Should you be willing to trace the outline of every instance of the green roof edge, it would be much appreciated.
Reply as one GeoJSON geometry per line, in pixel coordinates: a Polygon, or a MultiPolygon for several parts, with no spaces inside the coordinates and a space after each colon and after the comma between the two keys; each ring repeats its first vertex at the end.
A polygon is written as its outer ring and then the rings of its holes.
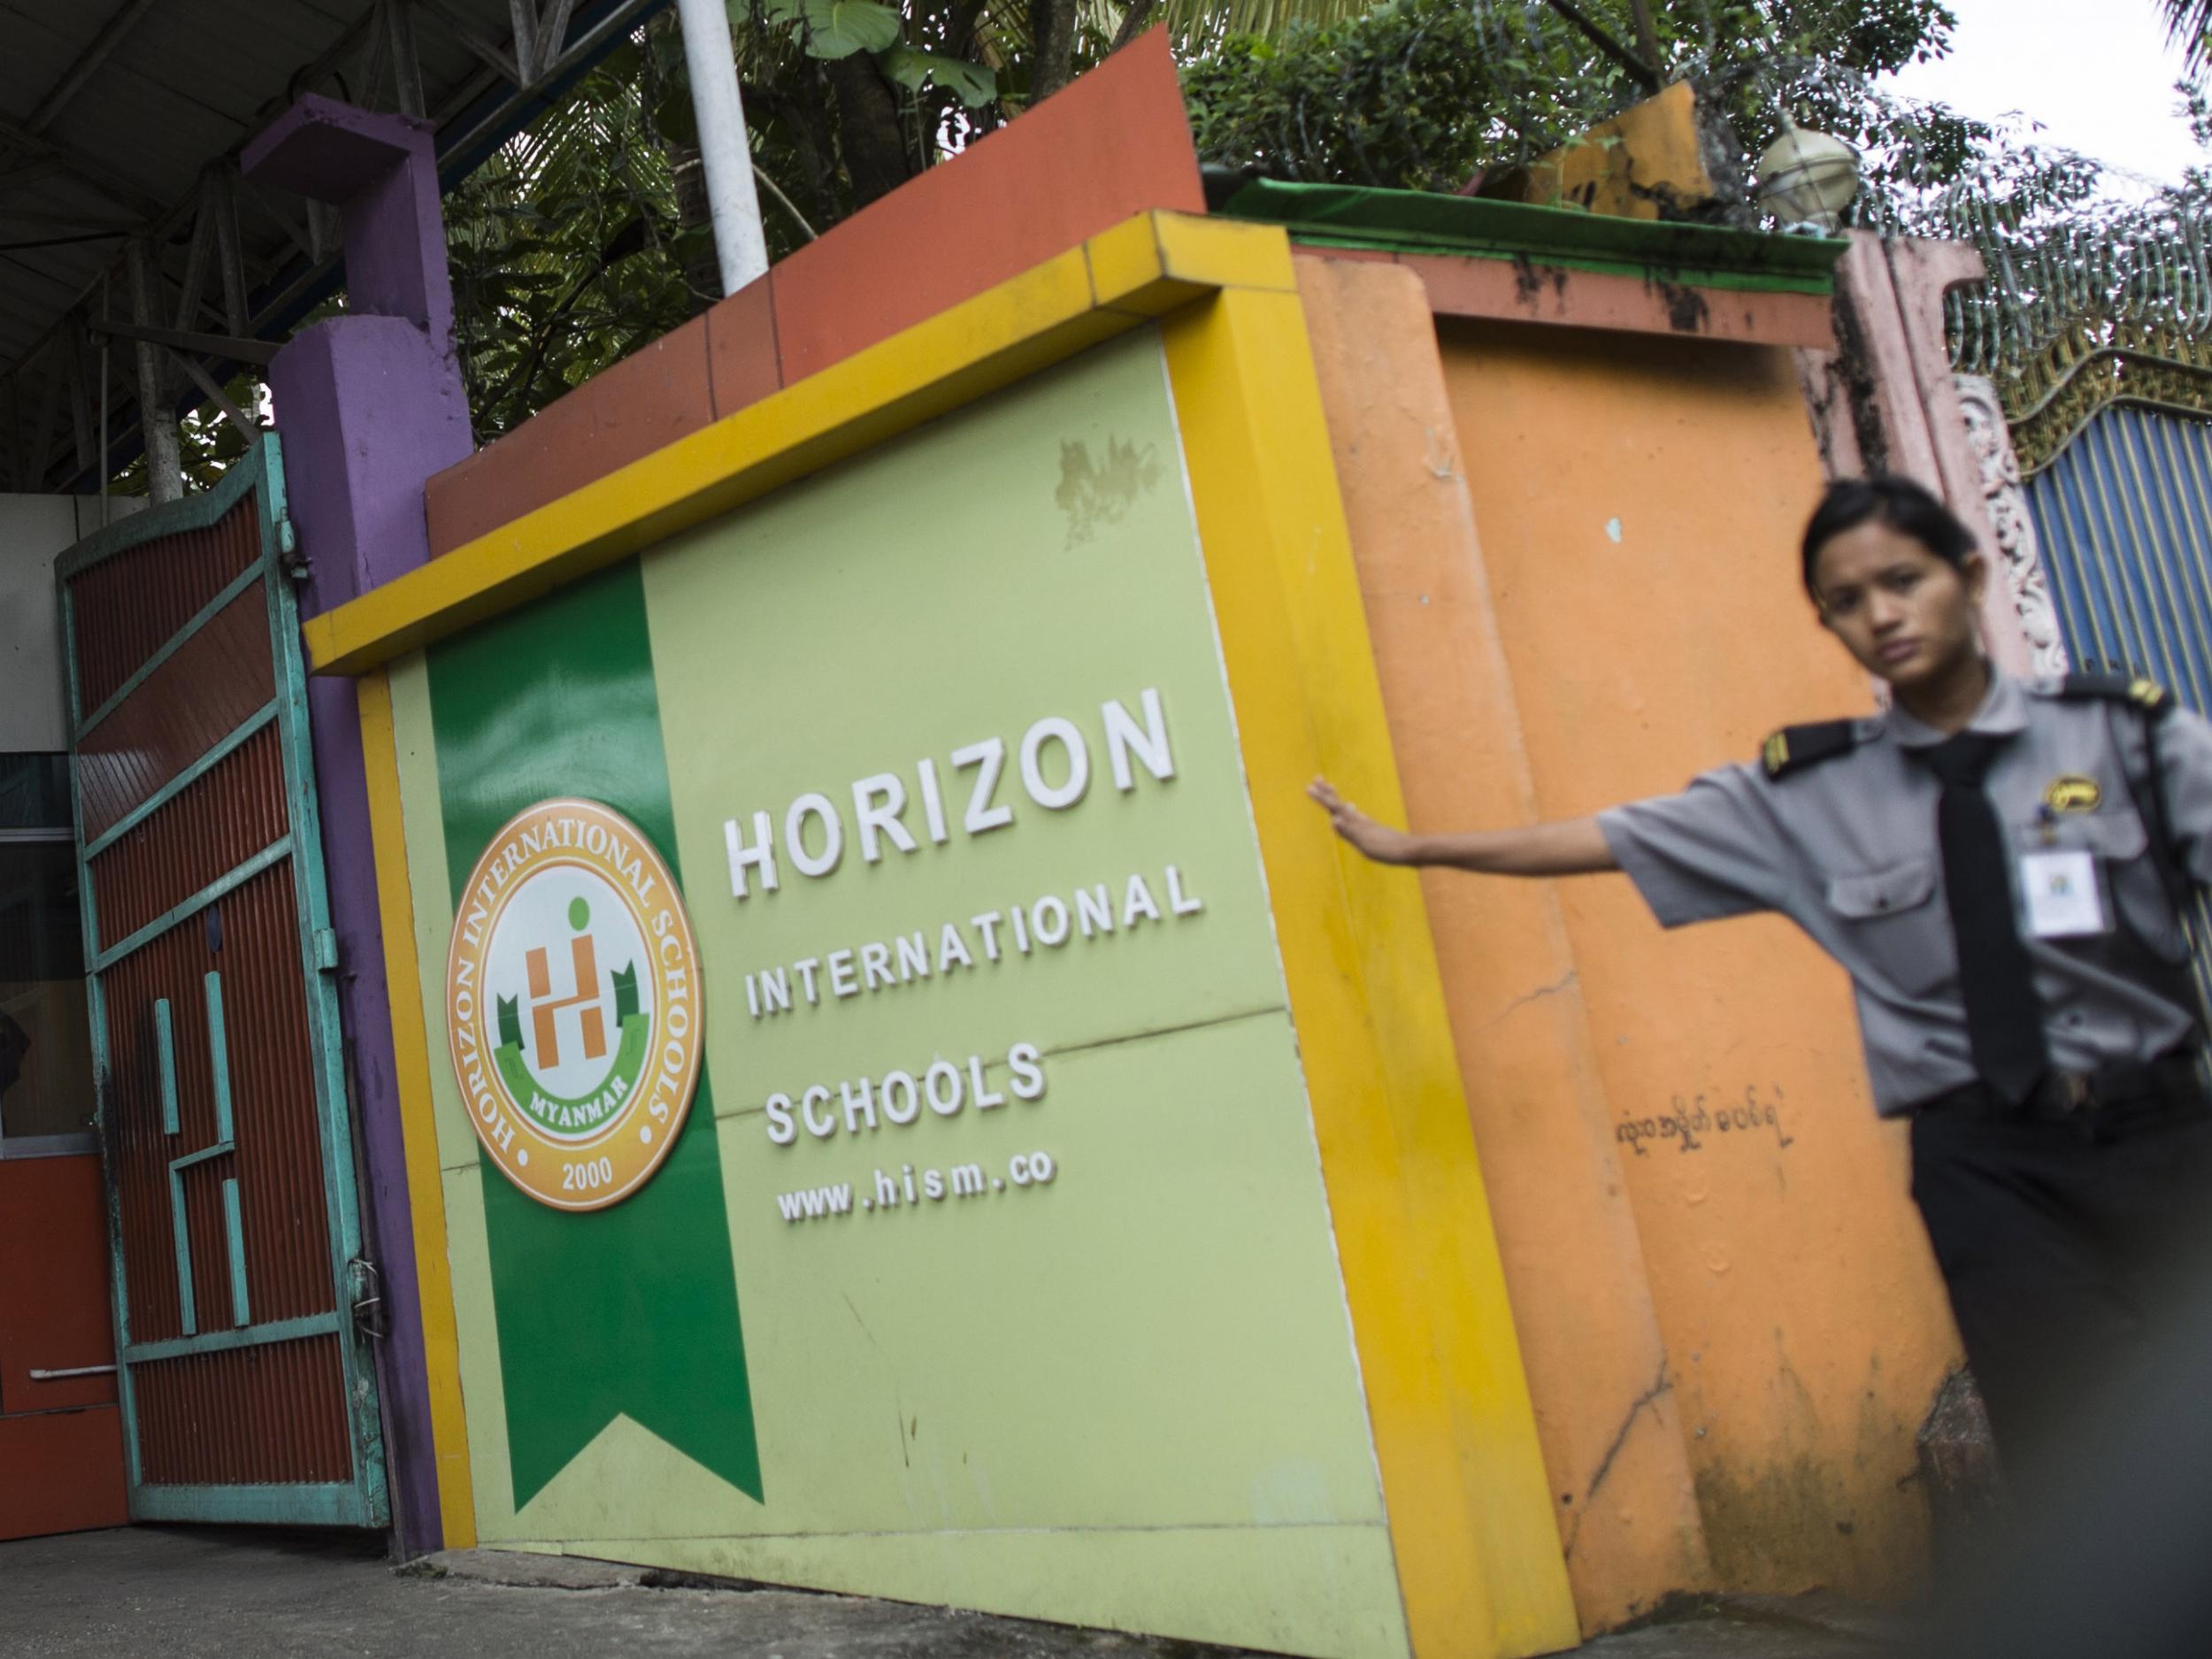
{"type": "Polygon", "coordinates": [[[1296,242],[1387,251],[1516,260],[1716,288],[1828,295],[1833,292],[1835,265],[1850,244],[1842,239],[1747,231],[1698,224],[1647,220],[1480,198],[1363,187],[1250,180],[1217,210],[1225,217],[1283,225],[1296,242]]]}

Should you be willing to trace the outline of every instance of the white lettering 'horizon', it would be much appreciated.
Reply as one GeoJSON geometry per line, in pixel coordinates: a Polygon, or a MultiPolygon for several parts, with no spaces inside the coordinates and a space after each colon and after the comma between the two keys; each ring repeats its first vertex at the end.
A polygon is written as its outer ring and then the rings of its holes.
{"type": "MultiPolygon", "coordinates": [[[[848,788],[853,847],[864,864],[880,863],[892,852],[906,857],[951,840],[950,803],[961,831],[972,838],[1018,822],[1009,773],[1019,779],[1019,791],[1035,808],[1050,812],[1070,811],[1089,795],[1094,749],[1102,744],[1105,772],[1119,794],[1135,792],[1140,772],[1159,784],[1171,781],[1178,772],[1159,688],[1145,687],[1137,697],[1137,713],[1118,698],[1101,703],[1094,730],[1056,714],[1039,718],[1013,743],[994,735],[949,749],[942,775],[936,757],[922,757],[905,772],[879,772],[855,780],[848,788]],[[905,822],[910,807],[919,801],[920,835],[905,822]],[[959,803],[956,791],[964,781],[968,798],[959,803]]],[[[727,818],[723,825],[732,895],[738,900],[780,890],[785,866],[810,879],[825,879],[845,863],[848,818],[839,798],[810,790],[795,795],[780,814],[763,808],[727,818]]]]}

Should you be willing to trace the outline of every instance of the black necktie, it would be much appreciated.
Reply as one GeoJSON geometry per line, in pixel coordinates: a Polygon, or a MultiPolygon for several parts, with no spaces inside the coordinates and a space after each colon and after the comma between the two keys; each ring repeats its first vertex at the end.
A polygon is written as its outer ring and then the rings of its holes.
{"type": "Polygon", "coordinates": [[[2001,740],[1990,735],[1965,731],[1923,753],[1942,785],[1938,810],[1939,840],[1948,905],[1955,935],[1971,1056],[1981,1079],[2014,1106],[2023,1102],[2050,1067],[2030,956],[2019,933],[2007,866],[2011,855],[2001,825],[1982,784],[2001,740]]]}

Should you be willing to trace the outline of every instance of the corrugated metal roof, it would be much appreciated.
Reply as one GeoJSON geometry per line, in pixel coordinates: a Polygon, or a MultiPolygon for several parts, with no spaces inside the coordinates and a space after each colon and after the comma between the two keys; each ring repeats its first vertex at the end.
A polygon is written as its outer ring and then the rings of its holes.
{"type": "MultiPolygon", "coordinates": [[[[380,111],[411,108],[435,120],[447,177],[465,171],[665,0],[0,0],[0,472],[15,490],[95,488],[99,354],[90,319],[133,320],[125,255],[132,237],[148,237],[158,273],[150,321],[165,328],[277,340],[334,285],[334,221],[296,198],[237,180],[236,158],[244,143],[310,90],[380,111]],[[239,257],[227,294],[217,227],[226,187],[234,196],[239,257]],[[420,82],[419,102],[395,73],[394,42],[411,39],[420,82]]],[[[108,351],[111,463],[135,455],[135,353],[127,347],[108,351]]],[[[219,381],[233,371],[220,357],[202,355],[219,381]]]]}

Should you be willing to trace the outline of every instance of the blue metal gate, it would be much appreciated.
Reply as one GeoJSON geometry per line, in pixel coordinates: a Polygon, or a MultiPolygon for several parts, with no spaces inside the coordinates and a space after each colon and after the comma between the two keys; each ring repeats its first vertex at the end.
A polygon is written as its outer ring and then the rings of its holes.
{"type": "MultiPolygon", "coordinates": [[[[2075,670],[2149,675],[2198,712],[2212,712],[2212,421],[2158,409],[2116,403],[2101,409],[2024,485],[2065,645],[2075,670]]],[[[2193,960],[2200,998],[2212,1027],[2212,902],[2200,894],[2195,908],[2193,960]]]]}
{"type": "Polygon", "coordinates": [[[2134,672],[2158,679],[2193,710],[2212,711],[2212,422],[2152,409],[2113,404],[2094,415],[2061,451],[2026,481],[2026,492],[2066,644],[2076,668],[2086,672],[2134,672]]]}

